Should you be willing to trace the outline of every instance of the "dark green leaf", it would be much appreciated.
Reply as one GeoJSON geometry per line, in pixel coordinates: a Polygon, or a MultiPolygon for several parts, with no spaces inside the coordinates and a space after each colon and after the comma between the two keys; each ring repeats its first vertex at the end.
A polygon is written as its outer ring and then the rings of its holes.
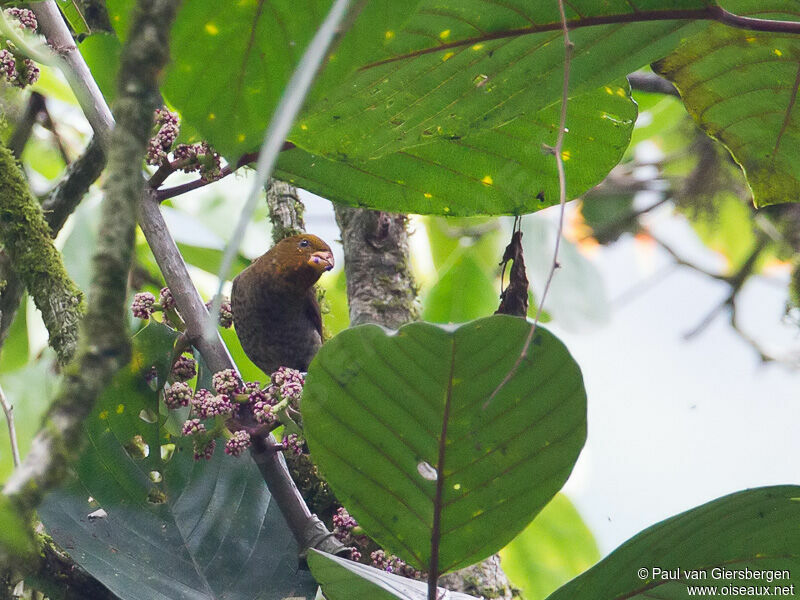
{"type": "MultiPolygon", "coordinates": [[[[494,130],[480,130],[465,138],[436,139],[432,142],[376,159],[366,160],[340,155],[330,160],[296,148],[281,153],[276,170],[277,176],[334,201],[361,206],[422,214],[468,215],[481,214],[523,214],[558,203],[558,184],[555,159],[544,149],[555,144],[558,126],[559,106],[553,106],[519,118],[494,130]]],[[[571,100],[568,119],[569,132],[565,137],[564,154],[569,198],[579,195],[600,181],[621,158],[628,144],[637,109],[627,94],[627,83],[599,89],[571,100]]]]}
{"type": "Polygon", "coordinates": [[[548,600],[595,600],[660,598],[666,600],[687,598],[687,585],[713,586],[717,590],[702,595],[729,599],[760,595],[746,592],[725,592],[723,586],[800,586],[800,529],[797,525],[800,520],[800,486],[775,486],[742,491],[718,499],[668,519],[645,530],[626,542],[597,565],[552,594],[548,600]],[[715,577],[715,569],[724,569],[744,575],[745,570],[789,570],[791,578],[769,582],[764,578],[736,579],[715,577]],[[679,569],[681,577],[677,580],[653,576],[656,567],[664,571],[679,569]],[[704,579],[692,581],[686,574],[695,570],[705,573],[704,579]]]}
{"type": "MultiPolygon", "coordinates": [[[[675,83],[690,113],[707,133],[724,144],[744,170],[757,206],[796,201],[800,195],[800,129],[796,99],[800,76],[797,58],[800,53],[800,38],[792,35],[772,34],[734,29],[714,23],[706,31],[687,37],[677,50],[652,66],[655,70],[675,83]]],[[[780,20],[798,20],[796,3],[785,0],[735,0],[725,3],[728,9],[746,16],[780,20]]]]}
{"type": "Polygon", "coordinates": [[[54,539],[69,552],[73,559],[123,600],[228,598],[232,600],[300,598],[313,598],[314,585],[309,576],[298,571],[296,545],[254,464],[247,458],[232,459],[218,449],[210,462],[193,461],[191,440],[171,438],[162,425],[163,417],[154,422],[142,410],[158,416],[158,399],[143,377],[154,364],[163,383],[177,333],[152,320],[136,337],[132,364],[117,375],[88,420],[86,430],[90,443],[77,465],[78,479],[47,496],[39,514],[54,539]],[[175,443],[175,452],[162,454],[161,445],[175,443]],[[106,513],[99,517],[96,505],[86,501],[90,495],[106,513]]]}
{"type": "MultiPolygon", "coordinates": [[[[308,556],[308,562],[313,574],[320,585],[327,600],[426,600],[428,596],[426,582],[404,578],[378,569],[329,554],[311,549],[308,556]]],[[[454,600],[478,600],[474,597],[458,592],[448,592],[446,598],[454,600]]],[[[442,587],[439,593],[446,593],[442,587]]]]}
{"type": "MultiPolygon", "coordinates": [[[[303,113],[289,139],[309,152],[340,160],[347,157],[376,158],[439,140],[470,137],[478,132],[495,129],[521,116],[530,116],[557,101],[561,95],[564,52],[558,7],[556,2],[502,4],[481,0],[423,0],[405,22],[384,23],[386,43],[368,64],[353,64],[352,76],[340,82],[303,113]]],[[[671,51],[681,38],[706,26],[688,21],[651,21],[574,29],[570,36],[575,45],[570,72],[572,95],[582,94],[620,77],[671,51]]],[[[568,17],[622,15],[655,8],[648,0],[602,3],[591,0],[576,0],[567,4],[568,17]]],[[[658,3],[655,10],[703,8],[710,2],[705,0],[681,0],[666,7],[658,3]]]]}
{"type": "Polygon", "coordinates": [[[325,344],[310,366],[301,409],[310,450],[337,496],[371,536],[388,550],[427,572],[436,552],[441,573],[471,564],[497,551],[521,531],[563,485],[583,445],[586,431],[586,400],[580,370],[561,342],[540,327],[528,354],[509,381],[484,408],[484,404],[515,363],[532,325],[523,319],[499,315],[454,328],[414,322],[393,333],[371,324],[346,330],[325,344]]]}
{"type": "Polygon", "coordinates": [[[81,9],[75,1],[76,0],[57,0],[57,4],[66,19],[71,27],[75,34],[81,34],[89,32],[89,27],[81,9]]]}
{"type": "Polygon", "coordinates": [[[259,146],[267,125],[296,64],[331,4],[330,0],[278,1],[248,0],[221,4],[218,0],[194,0],[182,6],[172,30],[171,47],[173,60],[166,74],[163,91],[169,102],[179,109],[183,117],[195,128],[220,152],[232,159],[259,146]]]}

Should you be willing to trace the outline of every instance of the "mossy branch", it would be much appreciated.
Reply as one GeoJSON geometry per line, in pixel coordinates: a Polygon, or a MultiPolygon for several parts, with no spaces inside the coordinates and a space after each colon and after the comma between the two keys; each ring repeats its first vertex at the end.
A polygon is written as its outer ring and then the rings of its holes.
{"type": "Polygon", "coordinates": [[[50,230],[38,201],[33,196],[24,177],[11,152],[5,145],[0,145],[0,196],[3,200],[0,206],[0,239],[17,276],[29,290],[49,332],[49,343],[56,353],[59,363],[66,364],[73,358],[77,346],[78,326],[84,310],[82,293],[67,274],[60,256],[53,243],[50,230]]]}
{"type": "Polygon", "coordinates": [[[145,191],[140,166],[144,157],[155,107],[160,103],[157,85],[158,75],[168,59],[168,33],[176,11],[177,2],[166,0],[140,0],[133,14],[129,38],[122,55],[116,109],[117,124],[112,133],[108,157],[109,173],[101,213],[100,230],[94,258],[88,310],[81,332],[78,357],[68,365],[60,392],[49,411],[44,429],[37,435],[23,464],[9,479],[4,490],[27,518],[45,491],[59,483],[65,475],[67,461],[81,449],[82,423],[90,412],[96,399],[118,369],[128,362],[130,354],[126,314],[127,276],[134,248],[137,204],[145,191]]]}

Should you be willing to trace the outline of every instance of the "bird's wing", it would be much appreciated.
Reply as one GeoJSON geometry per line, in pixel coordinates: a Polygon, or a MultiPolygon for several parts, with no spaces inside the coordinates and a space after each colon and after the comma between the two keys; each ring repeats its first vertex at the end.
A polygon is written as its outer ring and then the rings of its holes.
{"type": "Polygon", "coordinates": [[[312,286],[307,293],[305,308],[305,312],[307,317],[321,337],[323,328],[320,307],[317,299],[315,287],[312,286]]]}

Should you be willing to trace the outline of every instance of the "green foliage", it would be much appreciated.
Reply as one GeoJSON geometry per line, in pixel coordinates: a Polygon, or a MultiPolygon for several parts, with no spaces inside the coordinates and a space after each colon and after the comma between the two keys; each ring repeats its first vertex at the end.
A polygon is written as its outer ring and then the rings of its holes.
{"type": "MultiPolygon", "coordinates": [[[[800,171],[797,150],[800,137],[800,127],[797,123],[795,102],[798,83],[797,55],[800,51],[800,41],[796,36],[745,31],[714,23],[703,32],[687,37],[676,51],[654,64],[656,71],[674,82],[680,91],[689,112],[708,134],[724,143],[745,172],[757,206],[796,201],[800,191],[800,171]]],[[[785,0],[737,0],[725,3],[728,10],[751,17],[797,20],[796,3],[785,0]]]]}
{"type": "Polygon", "coordinates": [[[200,463],[193,462],[191,440],[170,437],[159,414],[157,394],[144,378],[154,364],[161,383],[168,372],[176,333],[153,320],[136,335],[133,362],[116,376],[85,424],[90,444],[76,465],[77,479],[48,496],[39,513],[56,542],[69,549],[72,558],[122,599],[192,598],[277,599],[295,595],[311,595],[313,585],[308,576],[297,571],[296,546],[255,465],[245,458],[233,459],[218,449],[211,461],[200,463]],[[98,504],[107,514],[97,516],[98,504]],[[86,502],[90,495],[96,504],[86,502]]]}
{"type": "Polygon", "coordinates": [[[528,527],[500,552],[503,570],[515,586],[521,588],[524,600],[542,600],[559,587],[597,562],[601,556],[593,536],[570,501],[563,494],[557,494],[528,527]]]}
{"type": "Polygon", "coordinates": [[[300,3],[282,0],[267,3],[249,0],[226,4],[223,11],[218,0],[195,0],[181,10],[173,28],[171,40],[173,60],[163,85],[163,93],[191,124],[219,151],[231,159],[258,147],[277,103],[301,55],[330,6],[329,0],[306,0],[300,3]]]}
{"type": "Polygon", "coordinates": [[[346,330],[324,345],[310,366],[301,411],[311,454],[338,497],[373,539],[417,568],[428,571],[436,558],[442,573],[466,566],[494,553],[521,531],[559,489],[571,470],[584,441],[586,429],[585,396],[580,370],[565,348],[551,333],[539,328],[527,358],[521,361],[516,372],[489,403],[484,405],[516,361],[532,325],[521,319],[500,315],[449,328],[414,322],[389,335],[380,327],[369,325],[346,330]]]}
{"type": "Polygon", "coordinates": [[[437,282],[425,297],[422,319],[436,323],[461,323],[490,315],[496,310],[499,303],[499,293],[497,288],[482,268],[470,248],[464,248],[454,252],[449,263],[442,267],[437,276],[437,282]]]}
{"type": "Polygon", "coordinates": [[[742,595],[721,592],[722,586],[767,585],[766,580],[737,580],[713,578],[712,569],[718,567],[736,570],[752,569],[789,570],[792,579],[773,582],[782,585],[800,585],[800,528],[795,526],[800,518],[800,486],[775,486],[742,491],[718,499],[668,519],[645,530],[625,543],[594,567],[550,595],[548,600],[603,600],[615,598],[645,599],[655,597],[677,600],[687,598],[687,585],[694,583],[684,577],[678,580],[664,580],[653,576],[653,567],[669,570],[679,569],[681,574],[696,569],[706,572],[706,578],[695,583],[717,588],[716,597],[731,599],[742,595]]]}
{"type": "MultiPolygon", "coordinates": [[[[311,550],[308,556],[308,563],[315,578],[322,588],[327,600],[424,600],[428,597],[426,582],[412,580],[329,554],[311,550]]],[[[478,600],[471,596],[457,592],[447,592],[447,598],[454,600],[478,600]]]]}

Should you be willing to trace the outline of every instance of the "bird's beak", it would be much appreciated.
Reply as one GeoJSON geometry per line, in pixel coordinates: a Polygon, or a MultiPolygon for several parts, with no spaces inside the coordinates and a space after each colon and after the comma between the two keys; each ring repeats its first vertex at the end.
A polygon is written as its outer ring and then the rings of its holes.
{"type": "Polygon", "coordinates": [[[325,271],[330,271],[334,266],[334,259],[331,251],[317,251],[312,254],[309,260],[310,265],[318,269],[325,271]]]}

